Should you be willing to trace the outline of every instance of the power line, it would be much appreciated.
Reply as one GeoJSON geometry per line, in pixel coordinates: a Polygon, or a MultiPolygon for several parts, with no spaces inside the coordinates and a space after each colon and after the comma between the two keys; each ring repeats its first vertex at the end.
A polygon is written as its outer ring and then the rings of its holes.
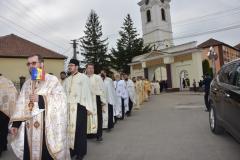
{"type": "Polygon", "coordinates": [[[64,55],[68,53],[69,53],[72,48],[72,46],[69,47],[69,48],[62,52],[63,55],[64,53],[64,55]]]}
{"type": "MultiPolygon", "coordinates": [[[[10,23],[0,18],[1,21],[7,25],[7,26],[16,31],[19,35],[24,36],[21,32],[21,31],[9,24],[10,23]]],[[[9,29],[8,27],[7,29],[9,29]]]]}
{"type": "MultiPolygon", "coordinates": [[[[216,16],[218,18],[222,18],[222,15],[220,14],[229,14],[227,15],[229,16],[234,15],[238,15],[240,11],[240,6],[237,7],[225,10],[215,12],[201,16],[188,19],[187,19],[173,23],[175,25],[186,25],[187,21],[189,23],[187,24],[194,22],[194,21],[200,23],[198,22],[205,21],[215,18],[216,20],[216,16]],[[234,13],[230,13],[234,11],[235,11],[234,13]],[[182,24],[183,23],[185,24],[182,24]]],[[[116,36],[118,34],[110,34],[105,37],[114,36],[112,35],[116,36]]],[[[182,36],[181,37],[177,37],[177,39],[183,39],[182,36]]],[[[206,33],[204,33],[203,31],[204,34],[208,34],[206,33]]],[[[200,33],[199,34],[203,33],[202,32],[200,33]]],[[[167,40],[162,40],[165,41],[167,40]]],[[[226,16],[228,16],[226,15],[224,15],[226,16]]],[[[207,32],[209,32],[208,30],[207,32]]],[[[216,31],[215,33],[217,33],[216,31]]],[[[185,37],[184,35],[183,37],[185,37]]]]}
{"type": "MultiPolygon", "coordinates": [[[[34,13],[36,12],[30,12],[33,14],[38,18],[37,21],[41,20],[41,22],[45,24],[47,27],[53,29],[51,30],[56,30],[56,28],[48,24],[45,19],[40,16],[41,15],[34,13]]],[[[18,3],[26,9],[26,10],[31,11],[31,9],[20,1],[21,0],[17,0],[18,3]]],[[[65,37],[57,36],[63,40],[68,41],[70,40],[65,39],[65,37]]],[[[29,16],[31,15],[29,14],[28,14],[29,16]]]]}
{"type": "Polygon", "coordinates": [[[57,47],[65,50],[65,48],[62,48],[64,47],[57,45],[59,44],[55,44],[55,43],[48,40],[37,34],[33,32],[18,24],[11,20],[0,15],[0,18],[5,20],[6,21],[7,21],[12,24],[19,27],[20,28],[27,32],[28,32],[33,35],[39,38],[40,39],[45,41],[55,46],[57,46],[57,47]]]}
{"type": "MultiPolygon", "coordinates": [[[[31,25],[32,24],[35,28],[36,24],[38,27],[40,23],[39,24],[40,19],[42,23],[41,24],[43,23],[44,24],[48,27],[46,31],[46,27],[45,30],[42,30],[42,28],[38,28],[39,31],[40,29],[42,33],[51,32],[53,30],[55,30],[57,29],[52,27],[49,25],[48,25],[44,22],[42,18],[33,12],[29,8],[19,1],[17,1],[20,5],[14,5],[17,3],[9,3],[12,1],[1,1],[6,3],[1,3],[4,5],[10,10],[15,13],[16,13],[17,16],[21,15],[16,11],[20,11],[22,16],[22,14],[24,14],[29,17],[28,22],[29,24],[29,21],[32,21],[31,25]],[[34,14],[37,18],[38,16],[38,19],[32,16],[34,14]],[[21,6],[25,8],[22,8],[20,6],[21,4],[21,6]],[[50,28],[51,27],[50,31],[48,28],[50,28]],[[31,11],[31,14],[28,13],[30,13],[31,11]]],[[[65,41],[69,41],[68,40],[64,38],[57,35],[58,39],[61,39],[65,41]]]]}
{"type": "Polygon", "coordinates": [[[190,34],[185,36],[177,37],[176,36],[175,40],[180,39],[188,38],[192,37],[196,37],[196,36],[208,34],[222,32],[222,31],[226,31],[234,29],[240,28],[240,24],[236,25],[226,27],[217,29],[215,29],[203,32],[190,34]]]}
{"type": "MultiPolygon", "coordinates": [[[[8,4],[4,3],[1,2],[6,2],[5,1],[1,1],[0,3],[1,3],[6,7],[4,8],[6,8],[10,11],[15,13],[15,14],[19,16],[19,15],[23,16],[22,13],[18,13],[18,12],[15,7],[13,9],[12,7],[14,6],[10,5],[10,7],[8,4]]],[[[28,23],[28,25],[31,24],[31,26],[35,27],[37,25],[34,23],[30,23],[34,21],[30,21],[33,19],[28,19],[27,25],[28,23]]],[[[23,12],[26,13],[28,12],[23,12]]]]}
{"type": "MultiPolygon", "coordinates": [[[[25,37],[29,37],[25,35],[20,31],[20,30],[11,25],[11,22],[9,25],[9,22],[4,20],[3,18],[2,20],[0,16],[0,20],[4,23],[9,27],[17,32],[20,36],[25,37]]],[[[64,55],[69,52],[69,51],[71,48],[72,47],[69,48],[63,52],[61,53],[64,55]]]]}
{"type": "Polygon", "coordinates": [[[230,26],[217,29],[207,31],[196,33],[194,33],[186,35],[173,38],[169,39],[166,39],[158,41],[147,43],[145,44],[150,45],[158,43],[160,44],[167,41],[172,41],[182,39],[194,37],[199,36],[206,35],[208,34],[221,32],[230,30],[235,29],[236,29],[240,28],[240,24],[236,24],[238,25],[234,25],[230,26]]]}
{"type": "MultiPolygon", "coordinates": [[[[226,25],[224,26],[221,27],[223,28],[231,26],[234,26],[240,24],[240,21],[235,21],[235,23],[228,24],[226,27],[226,25]]],[[[177,37],[181,37],[187,35],[185,34],[189,34],[189,32],[181,32],[181,34],[177,34],[177,37]]],[[[211,31],[213,29],[209,30],[206,31],[211,31]]],[[[207,32],[205,31],[203,31],[203,32],[207,32]]],[[[215,30],[214,28],[213,30],[215,30]]],[[[192,34],[191,32],[190,34],[192,34]]],[[[199,28],[200,28],[200,27],[199,26],[199,28]]]]}
{"type": "MultiPolygon", "coordinates": [[[[226,18],[230,17],[239,16],[240,14],[240,9],[238,12],[229,14],[216,16],[210,17],[206,19],[197,19],[196,17],[196,20],[187,22],[186,23],[178,24],[174,24],[173,28],[174,27],[178,27],[193,26],[197,24],[210,23],[218,22],[221,21],[221,22],[225,20],[226,18]]],[[[229,20],[228,18],[227,20],[229,20]]]]}
{"type": "MultiPolygon", "coordinates": [[[[217,15],[217,17],[221,15],[219,14],[223,14],[228,12],[237,11],[240,9],[240,7],[235,7],[237,8],[227,9],[229,10],[220,11],[209,14],[202,16],[193,18],[186,20],[175,22],[176,23],[191,22],[192,20],[196,21],[196,19],[203,19],[209,17],[207,16],[212,16],[217,15]]],[[[29,32],[34,35],[43,40],[55,45],[56,46],[61,47],[55,43],[49,41],[35,33],[31,32],[33,31],[28,30],[25,28],[17,24],[12,21],[8,19],[7,21],[14,24],[28,32],[29,32]]],[[[190,34],[191,37],[193,37],[204,34],[209,34],[208,32],[212,33],[211,32],[213,31],[207,31],[205,32],[190,34]]],[[[19,3],[20,4],[27,10],[31,11],[28,7],[18,0],[17,0],[19,3]]],[[[185,37],[188,38],[189,36],[190,35],[186,35],[184,36],[176,37],[175,40],[178,39],[184,39],[185,37]]],[[[39,16],[33,12],[39,19],[43,21],[43,19],[39,16]]],[[[108,36],[107,34],[107,38],[109,36],[110,37],[114,35],[118,35],[116,34],[109,34],[108,36]]],[[[215,31],[214,33],[216,33],[216,31],[217,30],[212,30],[215,31]]],[[[29,12],[25,12],[23,13],[27,13],[29,12]]],[[[3,18],[1,15],[0,18],[2,17],[3,18]]],[[[217,31],[220,32],[222,31],[217,31]]],[[[167,40],[162,40],[165,41],[167,40]]],[[[173,38],[172,40],[174,40],[173,38]]],[[[154,41],[153,43],[155,43],[154,41]]]]}
{"type": "Polygon", "coordinates": [[[172,23],[176,25],[178,24],[194,21],[201,19],[208,18],[211,16],[216,16],[214,15],[219,16],[222,14],[228,13],[229,12],[238,11],[240,10],[240,6],[237,7],[225,10],[215,12],[208,14],[204,14],[206,15],[191,18],[179,21],[174,22],[172,23]]]}

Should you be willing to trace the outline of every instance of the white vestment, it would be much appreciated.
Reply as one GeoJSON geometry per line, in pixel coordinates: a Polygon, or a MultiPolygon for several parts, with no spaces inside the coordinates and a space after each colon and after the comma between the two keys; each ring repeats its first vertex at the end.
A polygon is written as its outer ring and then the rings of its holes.
{"type": "MultiPolygon", "coordinates": [[[[121,102],[120,104],[122,104],[121,99],[122,97],[124,100],[125,114],[128,110],[129,112],[129,103],[128,105],[129,99],[129,94],[127,88],[127,82],[126,84],[125,80],[121,80],[117,82],[116,85],[116,91],[118,98],[118,103],[121,102]]],[[[121,108],[121,112],[122,114],[122,110],[121,108]]]]}
{"type": "Polygon", "coordinates": [[[136,104],[136,96],[135,85],[131,79],[128,79],[128,81],[125,81],[127,86],[127,89],[129,97],[133,103],[134,104],[136,104]]]}
{"type": "Polygon", "coordinates": [[[88,77],[90,81],[91,94],[92,98],[92,106],[93,110],[92,115],[89,115],[88,118],[88,128],[87,133],[90,134],[96,134],[97,132],[98,125],[97,114],[97,106],[96,97],[97,95],[100,96],[100,100],[101,100],[103,106],[103,110],[106,111],[108,109],[105,107],[106,101],[106,96],[104,90],[104,86],[102,78],[98,75],[94,74],[89,77],[88,77]]]}
{"type": "MultiPolygon", "coordinates": [[[[116,108],[116,95],[113,82],[111,78],[107,77],[104,79],[104,83],[106,98],[107,102],[106,105],[110,104],[111,105],[113,106],[113,116],[115,116],[119,114],[117,109],[116,108]]],[[[108,112],[105,111],[103,114],[103,128],[108,128],[108,112]]],[[[105,107],[108,108],[108,107],[109,106],[105,107]]]]}
{"type": "Polygon", "coordinates": [[[160,86],[158,82],[155,82],[155,84],[156,94],[159,95],[160,93],[160,86]]]}
{"type": "Polygon", "coordinates": [[[79,73],[77,73],[77,74],[69,76],[65,81],[63,85],[67,95],[67,100],[69,116],[68,129],[69,147],[73,149],[74,149],[75,135],[76,131],[77,111],[77,107],[79,103],[81,105],[87,108],[85,109],[93,114],[92,99],[91,94],[90,83],[88,78],[85,74],[79,73]]]}
{"type": "Polygon", "coordinates": [[[52,75],[46,74],[45,81],[38,81],[35,89],[34,94],[43,96],[45,106],[45,110],[32,118],[32,113],[38,112],[39,110],[38,102],[34,102],[33,112],[30,112],[28,105],[30,101],[29,98],[30,94],[32,94],[32,89],[33,81],[29,79],[24,84],[21,91],[16,104],[16,109],[11,118],[11,122],[18,121],[23,121],[19,129],[18,134],[13,141],[11,145],[14,152],[19,159],[23,159],[24,147],[24,128],[26,125],[27,136],[30,152],[30,159],[41,160],[43,135],[43,131],[45,131],[45,137],[47,148],[49,153],[54,159],[59,160],[69,160],[70,158],[69,149],[67,143],[67,105],[66,96],[64,92],[63,88],[59,81],[56,77],[52,75]],[[45,121],[45,128],[43,128],[43,124],[45,121]],[[44,112],[46,113],[44,117],[44,112]]]}
{"type": "Polygon", "coordinates": [[[151,94],[154,95],[155,95],[155,89],[156,91],[155,84],[154,82],[153,82],[151,82],[151,94]]]}
{"type": "Polygon", "coordinates": [[[121,107],[122,103],[121,96],[121,91],[118,86],[119,81],[114,81],[114,85],[116,97],[116,102],[115,107],[114,105],[116,115],[115,116],[119,118],[121,117],[122,113],[122,105],[121,107]]]}
{"type": "Polygon", "coordinates": [[[10,118],[12,114],[15,109],[16,102],[17,96],[17,91],[13,83],[9,80],[3,76],[0,76],[0,111],[4,113],[4,114],[10,118]]]}

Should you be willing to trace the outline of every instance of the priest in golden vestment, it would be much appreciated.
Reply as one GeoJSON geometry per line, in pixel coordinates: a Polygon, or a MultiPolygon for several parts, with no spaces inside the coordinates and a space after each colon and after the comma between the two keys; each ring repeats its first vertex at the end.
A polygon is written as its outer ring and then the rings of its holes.
{"type": "Polygon", "coordinates": [[[78,72],[79,65],[79,61],[75,59],[71,59],[68,66],[68,69],[71,74],[65,81],[63,85],[67,95],[67,100],[69,116],[68,132],[69,140],[69,146],[71,155],[73,158],[76,154],[77,158],[75,159],[80,160],[84,158],[84,157],[87,153],[87,117],[88,113],[89,115],[93,112],[92,103],[90,84],[88,77],[84,74],[78,72]]]}
{"type": "Polygon", "coordinates": [[[7,143],[8,127],[9,121],[13,111],[14,111],[16,103],[17,93],[17,91],[14,85],[11,81],[4,77],[5,76],[0,75],[0,158],[2,152],[7,150],[7,143]]]}
{"type": "Polygon", "coordinates": [[[138,77],[138,83],[140,84],[138,84],[140,88],[140,94],[139,92],[140,96],[139,94],[140,100],[140,104],[141,106],[144,102],[144,83],[141,77],[138,77]]]}
{"type": "MultiPolygon", "coordinates": [[[[135,109],[140,109],[140,105],[141,105],[143,101],[142,98],[142,85],[139,77],[138,77],[135,82],[135,86],[136,96],[136,104],[135,109]]],[[[134,83],[134,80],[133,81],[134,83]]]]}
{"type": "Polygon", "coordinates": [[[150,96],[151,92],[151,85],[150,80],[149,82],[146,78],[144,81],[144,94],[145,98],[144,96],[145,100],[145,101],[149,101],[150,96]]]}
{"type": "Polygon", "coordinates": [[[140,98],[140,104],[141,106],[144,102],[145,100],[144,96],[145,98],[144,87],[144,81],[142,77],[139,77],[139,85],[141,86],[140,89],[140,95],[141,93],[140,98]]]}
{"type": "MultiPolygon", "coordinates": [[[[66,96],[62,86],[57,78],[57,77],[43,72],[42,76],[45,76],[45,80],[41,81],[37,81],[29,79],[24,83],[16,104],[16,108],[10,121],[12,124],[11,132],[14,137],[11,145],[14,152],[19,159],[24,160],[69,160],[70,156],[68,147],[67,142],[67,105],[66,96]]],[[[28,57],[27,64],[30,73],[32,74],[34,69],[38,69],[43,68],[43,64],[44,60],[41,56],[36,54],[28,57]]]]}

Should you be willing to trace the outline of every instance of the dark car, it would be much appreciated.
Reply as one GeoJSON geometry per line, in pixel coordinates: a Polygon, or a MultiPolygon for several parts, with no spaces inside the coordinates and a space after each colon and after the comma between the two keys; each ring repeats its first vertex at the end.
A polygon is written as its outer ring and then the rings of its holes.
{"type": "Polygon", "coordinates": [[[223,66],[212,82],[211,85],[209,99],[210,108],[209,117],[210,127],[212,132],[216,134],[220,134],[224,132],[225,129],[227,131],[232,135],[240,142],[240,59],[238,59],[223,66]]]}

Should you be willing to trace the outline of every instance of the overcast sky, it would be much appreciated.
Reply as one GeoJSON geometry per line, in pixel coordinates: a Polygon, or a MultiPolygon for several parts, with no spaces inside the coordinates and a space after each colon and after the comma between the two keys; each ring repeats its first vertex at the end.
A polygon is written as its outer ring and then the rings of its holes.
{"type": "MultiPolygon", "coordinates": [[[[132,16],[135,25],[141,37],[142,31],[141,24],[140,9],[137,3],[141,0],[0,0],[0,36],[1,36],[13,33],[50,49],[66,55],[71,55],[72,51],[70,43],[70,40],[83,36],[84,26],[91,9],[95,10],[99,16],[103,27],[104,37],[109,37],[109,48],[114,47],[119,31],[124,19],[128,13],[132,16]],[[26,28],[24,30],[20,27],[26,28]]],[[[193,34],[194,33],[199,33],[235,25],[240,25],[240,5],[239,0],[172,0],[171,5],[171,11],[174,36],[175,38],[193,34]]],[[[175,44],[178,44],[191,41],[197,41],[200,43],[210,38],[215,38],[231,45],[235,45],[240,43],[240,26],[239,28],[226,31],[182,39],[175,40],[175,44]]]]}

